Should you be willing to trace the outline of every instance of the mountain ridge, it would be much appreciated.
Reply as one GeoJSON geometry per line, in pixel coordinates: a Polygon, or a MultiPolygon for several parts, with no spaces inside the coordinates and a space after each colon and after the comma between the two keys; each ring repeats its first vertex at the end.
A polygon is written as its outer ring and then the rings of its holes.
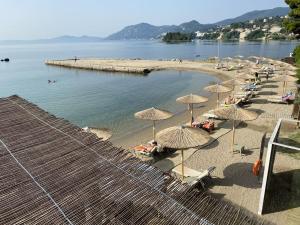
{"type": "Polygon", "coordinates": [[[277,8],[262,10],[255,10],[241,15],[237,17],[223,20],[215,23],[209,24],[202,24],[195,20],[188,22],[183,23],[179,25],[168,25],[158,26],[152,25],[148,23],[141,23],[133,25],[127,26],[121,30],[108,36],[106,39],[111,40],[117,40],[140,39],[154,39],[159,37],[163,34],[169,32],[178,32],[189,33],[199,31],[205,31],[213,27],[229,25],[233,23],[244,22],[250,20],[258,19],[267,17],[282,16],[287,15],[290,9],[287,7],[275,7],[277,8]],[[147,27],[152,29],[148,30],[147,27]]]}
{"type": "Polygon", "coordinates": [[[198,31],[206,31],[210,29],[219,26],[229,25],[233,23],[244,22],[250,20],[273,16],[283,16],[287,15],[290,9],[287,7],[277,7],[277,8],[262,10],[255,10],[241,15],[237,17],[223,20],[215,23],[207,24],[202,24],[195,20],[190,21],[182,23],[178,25],[167,25],[157,26],[147,23],[141,23],[127,26],[120,31],[112,34],[105,38],[84,35],[80,36],[65,35],[57,37],[51,38],[40,39],[32,40],[0,40],[0,44],[14,44],[25,43],[23,44],[34,43],[40,44],[47,43],[64,43],[97,42],[105,40],[119,40],[142,39],[151,39],[160,38],[164,33],[171,32],[177,32],[190,33],[198,31]]]}

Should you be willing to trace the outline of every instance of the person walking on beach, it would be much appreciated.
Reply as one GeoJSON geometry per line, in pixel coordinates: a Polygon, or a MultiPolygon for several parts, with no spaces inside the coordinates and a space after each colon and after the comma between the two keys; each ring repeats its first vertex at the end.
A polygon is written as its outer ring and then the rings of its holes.
{"type": "Polygon", "coordinates": [[[255,72],[255,81],[258,81],[259,77],[257,72],[255,72]]]}

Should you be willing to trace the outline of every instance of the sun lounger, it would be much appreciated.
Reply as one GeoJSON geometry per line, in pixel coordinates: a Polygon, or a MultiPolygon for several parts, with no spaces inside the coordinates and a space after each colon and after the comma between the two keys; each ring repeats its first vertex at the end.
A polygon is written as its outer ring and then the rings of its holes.
{"type": "Polygon", "coordinates": [[[271,96],[267,99],[269,102],[276,103],[288,104],[293,103],[294,99],[295,101],[295,96],[293,95],[289,95],[291,96],[271,96]]]}
{"type": "Polygon", "coordinates": [[[193,179],[194,178],[189,179],[187,178],[186,182],[187,182],[189,186],[194,187],[199,183],[200,183],[203,189],[205,188],[205,184],[204,179],[207,178],[211,178],[209,179],[213,178],[211,176],[212,172],[217,168],[215,166],[211,166],[213,167],[210,167],[206,170],[202,171],[200,175],[193,179]]]}
{"type": "Polygon", "coordinates": [[[160,145],[158,145],[154,146],[148,143],[147,144],[143,144],[133,147],[133,151],[136,153],[138,153],[142,155],[148,156],[150,157],[157,152],[159,152],[157,153],[163,152],[163,147],[160,145]]]}
{"type": "Polygon", "coordinates": [[[283,100],[281,96],[270,96],[267,100],[269,101],[267,102],[275,103],[284,104],[288,104],[288,102],[283,100]]]}
{"type": "Polygon", "coordinates": [[[248,91],[257,91],[260,87],[260,86],[254,83],[250,83],[252,84],[248,84],[241,86],[241,90],[248,91]]]}
{"type": "Polygon", "coordinates": [[[215,66],[215,69],[223,69],[227,67],[223,65],[225,64],[219,63],[215,66]]]}
{"type": "Polygon", "coordinates": [[[203,114],[202,116],[208,119],[211,119],[209,118],[214,119],[219,119],[219,117],[218,116],[214,114],[213,110],[212,110],[208,111],[208,112],[203,114]]]}
{"type": "Polygon", "coordinates": [[[194,121],[192,124],[193,127],[196,128],[202,129],[210,133],[211,131],[212,133],[212,129],[213,131],[215,127],[215,123],[212,121],[207,120],[203,122],[200,122],[194,121]]]}

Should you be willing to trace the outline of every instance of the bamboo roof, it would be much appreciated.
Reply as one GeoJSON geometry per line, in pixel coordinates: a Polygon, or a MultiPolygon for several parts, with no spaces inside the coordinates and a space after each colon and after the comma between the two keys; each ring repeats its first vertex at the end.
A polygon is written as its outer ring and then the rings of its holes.
{"type": "Polygon", "coordinates": [[[115,147],[108,141],[103,141],[91,133],[84,132],[78,127],[65,120],[54,116],[42,110],[35,105],[17,96],[0,99],[0,224],[73,224],[159,224],[206,225],[223,223],[247,225],[262,224],[261,219],[250,213],[227,202],[215,199],[208,193],[201,190],[193,189],[186,184],[182,184],[174,178],[167,176],[157,169],[141,161],[122,149],[115,147]]]}

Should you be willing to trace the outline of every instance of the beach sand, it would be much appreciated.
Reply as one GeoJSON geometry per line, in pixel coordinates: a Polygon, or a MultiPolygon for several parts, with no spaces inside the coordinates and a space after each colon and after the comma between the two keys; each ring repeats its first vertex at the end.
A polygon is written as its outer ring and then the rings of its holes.
{"type": "MultiPolygon", "coordinates": [[[[263,134],[267,132],[268,138],[279,118],[291,118],[292,105],[275,104],[267,101],[268,97],[274,95],[281,95],[282,83],[271,81],[263,84],[258,96],[254,98],[252,103],[248,108],[255,111],[260,115],[257,119],[246,123],[242,122],[236,129],[236,142],[240,146],[245,146],[246,149],[244,157],[239,154],[233,154],[231,148],[232,132],[226,133],[213,142],[209,145],[198,150],[192,151],[185,159],[184,165],[189,168],[199,171],[204,170],[211,166],[216,166],[216,170],[214,171],[212,184],[208,187],[213,196],[217,198],[224,199],[245,208],[251,212],[257,215],[261,186],[261,178],[259,179],[253,175],[251,169],[253,164],[259,157],[259,151],[263,134]]],[[[184,60],[182,63],[175,61],[143,60],[101,60],[94,59],[90,60],[79,60],[80,65],[88,66],[88,63],[100,65],[99,66],[147,68],[154,70],[170,69],[173,70],[191,70],[208,73],[218,77],[221,81],[231,79],[237,74],[237,71],[225,71],[214,69],[215,63],[202,61],[202,62],[184,60]]],[[[134,146],[147,142],[152,139],[152,128],[150,120],[149,127],[137,132],[126,135],[120,138],[111,139],[114,145],[129,149],[134,146]]],[[[300,170],[300,161],[285,154],[277,154],[274,170],[274,172],[282,172],[294,170],[300,170]]],[[[288,209],[263,215],[263,218],[276,224],[280,224],[285,225],[289,219],[289,215],[293,215],[299,211],[299,207],[288,209]]],[[[170,119],[158,122],[156,127],[158,131],[168,127],[187,123],[190,119],[189,111],[174,116],[170,119]]],[[[200,120],[199,116],[204,113],[216,107],[216,94],[212,94],[207,103],[202,104],[203,107],[196,108],[194,114],[196,119],[200,120]]],[[[66,61],[69,67],[73,67],[74,62],[70,61],[66,61]]],[[[248,68],[238,71],[244,73],[250,73],[248,68]]],[[[288,90],[293,89],[295,85],[289,84],[288,90]]],[[[230,93],[222,94],[222,98],[229,95],[230,93]]],[[[173,163],[170,157],[170,163],[173,163]]],[[[236,91],[240,91],[238,87],[236,91]]]]}

